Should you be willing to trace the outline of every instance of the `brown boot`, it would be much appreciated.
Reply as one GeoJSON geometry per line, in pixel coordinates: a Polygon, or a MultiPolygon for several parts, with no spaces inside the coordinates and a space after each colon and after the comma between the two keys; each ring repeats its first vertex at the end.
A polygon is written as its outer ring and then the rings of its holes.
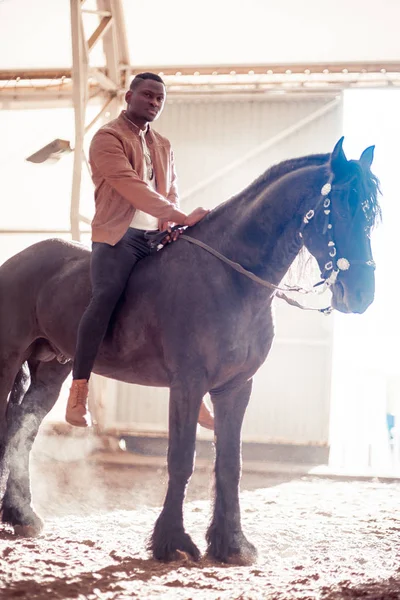
{"type": "Polygon", "coordinates": [[[77,379],[72,381],[66,411],[66,421],[70,424],[79,427],[87,427],[89,423],[88,418],[89,414],[87,408],[87,401],[89,388],[87,379],[77,379]]]}
{"type": "Polygon", "coordinates": [[[212,430],[214,430],[214,419],[213,414],[212,414],[203,400],[200,409],[198,420],[198,424],[199,424],[203,427],[212,430]]]}

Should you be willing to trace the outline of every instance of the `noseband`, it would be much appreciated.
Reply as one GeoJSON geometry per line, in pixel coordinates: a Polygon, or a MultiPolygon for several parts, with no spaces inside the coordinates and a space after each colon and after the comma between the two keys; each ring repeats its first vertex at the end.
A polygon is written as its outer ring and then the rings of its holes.
{"type": "MultiPolygon", "coordinates": [[[[355,259],[350,260],[345,257],[336,258],[337,254],[337,249],[333,234],[333,226],[331,220],[331,199],[328,197],[332,190],[332,174],[329,180],[321,189],[321,196],[315,208],[308,211],[304,217],[301,228],[299,232],[299,237],[303,239],[303,232],[318,211],[322,209],[325,216],[322,234],[326,236],[328,246],[327,251],[329,258],[324,266],[324,270],[321,274],[322,280],[313,286],[315,287],[324,284],[324,288],[332,286],[336,282],[339,272],[349,270],[352,265],[363,265],[375,269],[375,262],[371,260],[364,261],[355,259]]],[[[362,204],[362,208],[365,213],[367,200],[362,204]]]]}

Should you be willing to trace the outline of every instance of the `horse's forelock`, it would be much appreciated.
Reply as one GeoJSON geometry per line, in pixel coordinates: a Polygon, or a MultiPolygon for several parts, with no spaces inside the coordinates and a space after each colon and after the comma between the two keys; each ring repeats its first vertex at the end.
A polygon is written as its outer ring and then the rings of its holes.
{"type": "Polygon", "coordinates": [[[381,194],[379,178],[370,171],[366,186],[370,207],[370,218],[372,226],[375,226],[380,223],[382,218],[382,214],[381,207],[379,201],[379,195],[381,194]]]}
{"type": "Polygon", "coordinates": [[[381,207],[379,201],[379,195],[381,194],[379,178],[374,175],[370,169],[362,166],[359,161],[354,161],[354,164],[357,169],[363,189],[362,192],[362,197],[360,197],[360,202],[363,203],[363,212],[370,226],[375,227],[381,221],[382,215],[381,207]]]}

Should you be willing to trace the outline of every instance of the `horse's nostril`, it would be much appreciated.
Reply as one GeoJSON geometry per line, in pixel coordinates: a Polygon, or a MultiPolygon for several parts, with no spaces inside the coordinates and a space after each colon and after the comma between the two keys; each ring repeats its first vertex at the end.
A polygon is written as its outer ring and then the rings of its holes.
{"type": "Polygon", "coordinates": [[[337,281],[335,285],[335,289],[337,296],[340,301],[343,301],[344,297],[344,288],[341,282],[339,281],[337,281]]]}

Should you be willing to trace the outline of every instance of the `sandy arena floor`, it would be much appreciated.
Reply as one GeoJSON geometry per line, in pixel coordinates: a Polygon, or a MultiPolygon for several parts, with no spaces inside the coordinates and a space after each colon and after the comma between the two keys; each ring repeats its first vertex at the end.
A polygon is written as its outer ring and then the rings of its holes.
{"type": "MultiPolygon", "coordinates": [[[[244,531],[259,550],[258,563],[250,567],[233,567],[217,565],[206,561],[160,564],[149,558],[145,549],[146,540],[158,515],[165,490],[165,469],[109,466],[80,461],[62,462],[39,456],[33,462],[33,492],[36,509],[47,520],[44,532],[38,539],[16,539],[9,528],[0,526],[0,598],[59,599],[140,599],[275,600],[326,600],[360,598],[379,600],[400,598],[400,522],[397,518],[400,498],[400,482],[366,481],[342,481],[308,476],[293,478],[289,476],[244,473],[241,500],[244,531]]],[[[186,528],[202,551],[206,549],[204,537],[210,513],[211,468],[196,472],[192,480],[185,510],[186,528]]]]}

